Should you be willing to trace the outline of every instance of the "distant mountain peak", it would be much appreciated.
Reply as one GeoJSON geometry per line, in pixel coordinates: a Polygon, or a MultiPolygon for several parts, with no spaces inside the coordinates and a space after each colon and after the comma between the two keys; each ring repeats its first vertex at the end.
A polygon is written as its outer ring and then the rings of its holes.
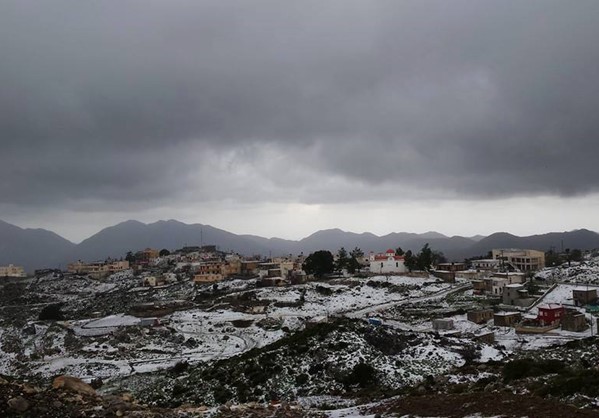
{"type": "Polygon", "coordinates": [[[439,233],[435,231],[430,231],[420,234],[416,234],[423,238],[430,239],[439,239],[448,238],[446,235],[439,233]]]}
{"type": "Polygon", "coordinates": [[[11,263],[23,265],[28,272],[36,268],[64,266],[68,262],[78,260],[91,261],[108,257],[122,257],[129,251],[138,251],[148,247],[171,250],[193,245],[212,244],[225,251],[231,251],[247,255],[280,255],[308,253],[323,249],[337,252],[342,247],[349,248],[360,247],[364,252],[377,251],[400,247],[406,250],[419,251],[428,241],[434,250],[441,251],[452,261],[462,260],[466,257],[484,255],[492,248],[527,248],[547,251],[551,248],[573,248],[588,249],[599,248],[599,234],[585,229],[521,237],[505,232],[498,232],[487,237],[477,236],[470,238],[458,236],[448,237],[432,230],[421,234],[401,232],[378,236],[369,232],[355,233],[336,228],[320,230],[301,240],[289,240],[278,238],[267,238],[251,235],[239,235],[207,225],[197,224],[187,224],[174,219],[169,219],[147,224],[136,220],[130,220],[105,228],[78,244],[73,244],[53,232],[41,229],[24,229],[0,220],[0,265],[11,263]]]}

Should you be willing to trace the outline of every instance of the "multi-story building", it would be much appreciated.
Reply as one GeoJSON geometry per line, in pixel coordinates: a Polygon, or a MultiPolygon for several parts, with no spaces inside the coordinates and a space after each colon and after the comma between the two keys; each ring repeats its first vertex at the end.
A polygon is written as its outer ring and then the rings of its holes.
{"type": "Polygon", "coordinates": [[[197,267],[196,272],[194,276],[194,282],[202,283],[206,283],[215,282],[223,280],[226,267],[225,263],[219,260],[215,260],[209,261],[200,262],[197,267]]]}
{"type": "Polygon", "coordinates": [[[129,262],[125,260],[120,261],[111,261],[87,263],[80,261],[68,264],[67,269],[68,273],[87,275],[96,279],[102,278],[120,271],[129,269],[129,262]]]}
{"type": "Polygon", "coordinates": [[[492,258],[504,262],[509,263],[521,271],[536,271],[545,267],[545,255],[542,251],[526,249],[492,249],[492,258]]]}
{"type": "Polygon", "coordinates": [[[0,277],[19,277],[23,278],[26,277],[26,274],[23,267],[19,266],[16,266],[12,264],[7,265],[9,266],[0,266],[0,277]]]}

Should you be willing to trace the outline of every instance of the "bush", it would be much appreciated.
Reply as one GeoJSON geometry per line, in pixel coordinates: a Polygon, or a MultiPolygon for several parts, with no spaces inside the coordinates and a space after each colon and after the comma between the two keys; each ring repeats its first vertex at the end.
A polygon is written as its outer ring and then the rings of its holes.
{"type": "Polygon", "coordinates": [[[524,359],[520,359],[509,362],[504,366],[503,373],[504,381],[507,382],[528,377],[549,374],[562,373],[565,369],[565,364],[559,360],[541,360],[537,361],[533,359],[526,358],[524,359]]]}
{"type": "Polygon", "coordinates": [[[296,385],[302,385],[308,382],[310,378],[308,374],[304,373],[303,373],[299,375],[298,375],[295,380],[296,385]]]}
{"type": "Polygon", "coordinates": [[[215,402],[219,404],[223,404],[232,399],[233,394],[230,390],[223,386],[219,386],[215,388],[213,393],[215,402]]]}
{"type": "Polygon", "coordinates": [[[64,320],[64,316],[61,310],[61,304],[51,304],[53,305],[48,305],[44,307],[41,311],[39,315],[39,320],[53,320],[55,321],[64,320]]]}
{"type": "Polygon", "coordinates": [[[539,391],[540,394],[549,394],[555,396],[570,396],[576,394],[581,394],[592,397],[596,397],[599,396],[599,371],[592,369],[585,369],[583,370],[572,371],[566,375],[561,375],[556,377],[551,380],[543,387],[539,391]]]}
{"type": "Polygon", "coordinates": [[[376,369],[371,365],[366,363],[360,362],[354,366],[351,373],[345,378],[345,384],[350,385],[358,385],[363,388],[367,387],[372,384],[376,382],[376,369]]]}
{"type": "Polygon", "coordinates": [[[179,361],[171,368],[171,372],[175,374],[180,374],[187,370],[189,367],[189,363],[186,361],[179,361]]]}

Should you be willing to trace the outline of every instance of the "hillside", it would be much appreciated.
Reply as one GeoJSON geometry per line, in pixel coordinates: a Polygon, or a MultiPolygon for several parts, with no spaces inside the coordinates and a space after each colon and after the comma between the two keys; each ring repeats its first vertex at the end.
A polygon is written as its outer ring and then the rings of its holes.
{"type": "Polygon", "coordinates": [[[27,270],[31,271],[34,269],[46,267],[58,267],[76,247],[75,244],[50,231],[42,229],[24,229],[0,220],[0,265],[12,264],[25,266],[27,270]]]}
{"type": "Polygon", "coordinates": [[[599,248],[599,235],[595,232],[583,229],[566,232],[554,232],[545,234],[520,237],[504,232],[496,233],[480,240],[468,249],[469,256],[479,255],[483,255],[493,248],[524,248],[545,251],[552,249],[556,251],[560,251],[567,248],[590,249],[599,248]]]}
{"type": "Polygon", "coordinates": [[[567,232],[558,232],[522,237],[503,232],[493,234],[487,237],[476,236],[471,238],[456,236],[449,237],[430,231],[423,234],[396,232],[381,236],[367,232],[363,233],[346,232],[340,229],[331,229],[318,231],[300,240],[289,240],[278,238],[268,238],[252,235],[238,235],[209,225],[197,224],[187,224],[174,220],[160,221],[147,224],[132,219],[104,229],[78,244],[73,243],[52,232],[41,229],[25,229],[0,221],[0,265],[11,263],[24,266],[29,273],[37,268],[60,267],[78,259],[86,261],[123,257],[128,251],[137,251],[148,247],[160,249],[165,248],[170,250],[188,246],[207,244],[215,245],[223,251],[231,251],[246,255],[277,256],[302,253],[307,254],[324,248],[335,253],[341,246],[349,250],[359,246],[366,254],[371,251],[378,252],[397,247],[418,252],[427,242],[434,250],[443,252],[450,261],[460,261],[467,257],[484,255],[493,248],[528,248],[542,250],[569,248],[591,249],[599,248],[599,234],[584,229],[567,232]]]}

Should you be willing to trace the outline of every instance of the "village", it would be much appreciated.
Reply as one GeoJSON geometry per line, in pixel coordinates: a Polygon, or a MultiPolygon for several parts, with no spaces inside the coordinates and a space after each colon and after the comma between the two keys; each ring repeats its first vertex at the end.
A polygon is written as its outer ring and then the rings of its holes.
{"type": "Polygon", "coordinates": [[[388,391],[396,391],[421,385],[433,376],[449,375],[449,383],[462,384],[492,377],[488,372],[474,376],[463,367],[469,364],[501,364],[515,358],[585,340],[597,333],[599,258],[588,252],[582,261],[567,261],[557,266],[545,267],[545,254],[538,250],[494,249],[489,256],[461,263],[435,259],[427,245],[411,259],[399,249],[365,254],[359,250],[270,258],[244,256],[220,252],[215,246],[185,247],[176,251],[149,249],[125,255],[123,259],[89,263],[79,261],[69,264],[66,270],[40,270],[32,277],[13,277],[3,282],[0,327],[0,374],[45,380],[57,375],[74,376],[94,385],[104,394],[126,389],[147,402],[171,406],[189,401],[214,406],[230,400],[238,402],[283,399],[306,402],[318,409],[321,395],[341,408],[352,404],[340,394],[353,370],[361,364],[368,364],[388,391]],[[205,377],[200,378],[204,388],[201,396],[186,389],[175,400],[172,395],[174,380],[164,377],[163,371],[183,369],[189,386],[220,361],[235,362],[241,356],[266,352],[288,341],[325,329],[334,330],[321,337],[332,349],[316,343],[331,373],[323,375],[311,373],[314,357],[281,358],[308,374],[300,378],[291,370],[274,367],[272,379],[243,383],[256,389],[247,393],[242,387],[221,377],[209,385],[205,377]],[[389,352],[379,347],[378,339],[393,341],[401,347],[389,352]],[[315,268],[315,255],[324,255],[326,269],[315,268]],[[421,270],[423,259],[435,262],[421,270]]]}

